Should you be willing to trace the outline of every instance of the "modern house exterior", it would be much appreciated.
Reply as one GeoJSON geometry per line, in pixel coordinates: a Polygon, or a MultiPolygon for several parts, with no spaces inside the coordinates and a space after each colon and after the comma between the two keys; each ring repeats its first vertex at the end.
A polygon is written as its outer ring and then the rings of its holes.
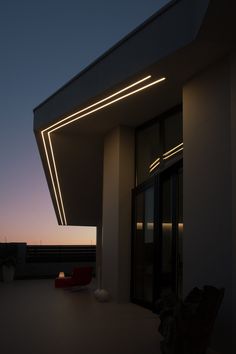
{"type": "Polygon", "coordinates": [[[236,323],[236,209],[236,46],[235,2],[228,0],[175,0],[168,4],[51,96],[34,110],[34,129],[54,208],[60,225],[97,226],[97,269],[103,288],[109,291],[115,301],[132,301],[151,308],[163,292],[171,289],[183,297],[195,286],[201,287],[206,284],[225,288],[225,296],[215,326],[211,345],[217,353],[235,353],[236,323]]]}

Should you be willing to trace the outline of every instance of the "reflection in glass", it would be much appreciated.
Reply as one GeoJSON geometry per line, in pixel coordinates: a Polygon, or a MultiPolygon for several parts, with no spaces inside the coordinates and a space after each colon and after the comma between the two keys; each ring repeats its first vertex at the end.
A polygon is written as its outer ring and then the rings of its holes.
{"type": "Polygon", "coordinates": [[[172,207],[171,200],[171,180],[170,178],[163,181],[162,198],[162,258],[161,277],[162,291],[164,292],[168,291],[172,289],[172,269],[173,265],[172,260],[172,214],[171,205],[172,207]]]}
{"type": "Polygon", "coordinates": [[[154,188],[150,187],[136,195],[135,211],[136,225],[135,235],[134,242],[134,297],[138,300],[150,303],[152,302],[153,284],[153,244],[154,222],[154,188]]]}
{"type": "Polygon", "coordinates": [[[181,143],[179,144],[166,152],[163,155],[163,160],[167,160],[172,157],[173,157],[179,153],[183,151],[183,143],[181,143]]]}
{"type": "Polygon", "coordinates": [[[153,123],[136,131],[136,186],[142,183],[159,170],[166,164],[172,163],[174,158],[180,156],[183,150],[183,139],[182,116],[182,112],[180,111],[177,113],[159,118],[153,123]]]}
{"type": "Polygon", "coordinates": [[[137,185],[140,184],[150,177],[150,171],[151,173],[153,168],[154,170],[158,164],[158,159],[160,155],[160,126],[157,122],[152,125],[145,128],[137,131],[136,140],[136,171],[137,185]]]}
{"type": "Polygon", "coordinates": [[[164,152],[165,152],[169,151],[183,142],[183,129],[182,114],[180,111],[180,113],[167,117],[164,121],[164,152]]]}
{"type": "Polygon", "coordinates": [[[178,175],[178,197],[177,214],[178,222],[177,249],[177,287],[178,285],[177,291],[178,295],[181,299],[182,295],[183,285],[183,170],[180,170],[180,171],[178,175]]]}

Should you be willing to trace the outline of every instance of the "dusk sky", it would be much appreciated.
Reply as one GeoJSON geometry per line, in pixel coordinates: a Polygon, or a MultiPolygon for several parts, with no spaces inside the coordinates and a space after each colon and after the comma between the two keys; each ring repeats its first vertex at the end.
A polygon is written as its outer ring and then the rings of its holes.
{"type": "Polygon", "coordinates": [[[149,17],[169,0],[121,0],[117,1],[109,0],[40,0],[1,0],[0,5],[0,106],[1,110],[0,123],[0,242],[25,242],[32,244],[95,244],[95,228],[90,228],[58,226],[33,132],[33,109],[55,91],[92,62],[105,51],[149,17]]]}

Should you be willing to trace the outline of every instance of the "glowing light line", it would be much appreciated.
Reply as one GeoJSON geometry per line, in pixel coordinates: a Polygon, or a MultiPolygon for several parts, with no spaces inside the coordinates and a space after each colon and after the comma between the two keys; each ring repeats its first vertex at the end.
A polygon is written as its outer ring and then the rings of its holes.
{"type": "MultiPolygon", "coordinates": [[[[67,122],[62,124],[51,130],[50,129],[50,133],[59,129],[69,124],[73,123],[73,122],[91,114],[102,109],[128,97],[146,89],[161,82],[165,80],[167,78],[162,78],[150,83],[140,88],[135,90],[128,93],[109,102],[92,110],[77,117],[67,122]]],[[[60,123],[59,121],[58,124],[60,123]]]]}
{"type": "Polygon", "coordinates": [[[163,160],[165,160],[169,158],[174,155],[183,150],[183,147],[179,149],[171,154],[167,156],[163,157],[163,160]]]}
{"type": "Polygon", "coordinates": [[[143,222],[137,222],[136,225],[136,229],[138,230],[142,230],[143,228],[143,222]]]}
{"type": "Polygon", "coordinates": [[[180,144],[176,146],[170,150],[164,153],[163,156],[169,155],[171,152],[177,149],[178,149],[178,148],[183,146],[183,143],[180,144]]]}
{"type": "Polygon", "coordinates": [[[150,75],[142,79],[107,97],[73,114],[68,116],[56,123],[48,127],[41,131],[41,135],[43,140],[43,144],[46,156],[47,163],[49,168],[50,175],[52,182],[57,206],[58,210],[60,216],[61,224],[63,224],[63,220],[61,210],[62,209],[64,220],[65,226],[67,223],[64,206],[60,185],[58,175],[54,153],[51,140],[50,134],[55,131],[82,118],[102,109],[115,103],[139,92],[144,90],[167,79],[163,77],[150,83],[130,92],[115,99],[109,102],[87,112],[81,115],[80,113],[84,112],[95,106],[100,104],[133,87],[150,78],[152,76],[150,75]],[[44,135],[47,131],[52,158],[57,187],[61,204],[61,208],[59,202],[54,180],[52,170],[45,140],[44,135]],[[54,127],[54,129],[50,129],[54,127]]]}
{"type": "Polygon", "coordinates": [[[64,220],[65,225],[67,225],[67,221],[64,208],[64,205],[61,192],[59,180],[58,175],[56,164],[55,160],[54,153],[51,140],[50,131],[48,135],[49,141],[49,142],[52,158],[54,170],[56,178],[56,180],[58,188],[60,200],[62,208],[62,209],[64,220]]]}
{"type": "Polygon", "coordinates": [[[158,163],[153,166],[153,167],[149,169],[149,173],[151,173],[154,169],[160,165],[160,162],[158,162],[158,163]]]}
{"type": "Polygon", "coordinates": [[[116,96],[123,92],[128,90],[133,87],[151,78],[151,75],[148,75],[142,79],[116,92],[115,93],[108,96],[103,99],[96,102],[70,115],[48,127],[43,130],[42,132],[44,132],[51,129],[53,127],[83,112],[108,100],[111,98],[116,96]]]}
{"type": "Polygon", "coordinates": [[[157,159],[153,161],[154,162],[150,164],[149,168],[150,168],[154,165],[159,161],[160,161],[160,158],[157,158],[157,159]]]}
{"type": "MultiPolygon", "coordinates": [[[[166,222],[162,223],[162,227],[165,228],[171,228],[172,227],[172,223],[164,223],[166,222]]],[[[182,228],[183,230],[183,223],[178,223],[178,228],[182,228]]]]}
{"type": "Polygon", "coordinates": [[[62,225],[63,223],[63,221],[59,205],[58,198],[54,181],[52,172],[51,167],[49,160],[49,158],[46,145],[44,135],[42,131],[41,134],[43,142],[45,152],[46,156],[47,163],[49,168],[50,177],[52,182],[53,189],[55,197],[58,210],[61,223],[62,225]]]}

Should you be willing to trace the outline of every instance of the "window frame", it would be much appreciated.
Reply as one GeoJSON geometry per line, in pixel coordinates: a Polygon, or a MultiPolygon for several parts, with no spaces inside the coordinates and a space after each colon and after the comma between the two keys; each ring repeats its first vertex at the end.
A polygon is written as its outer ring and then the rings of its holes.
{"type": "Polygon", "coordinates": [[[138,180],[137,171],[138,171],[137,166],[138,161],[137,160],[137,137],[139,132],[157,123],[161,124],[160,125],[160,145],[161,157],[165,153],[164,148],[164,141],[165,133],[164,128],[165,120],[169,117],[179,113],[182,113],[183,109],[182,104],[178,104],[169,110],[151,119],[137,127],[136,126],[135,133],[135,187],[142,185],[157,174],[163,171],[167,168],[171,166],[182,159],[183,159],[183,152],[177,154],[176,156],[165,163],[161,163],[159,167],[148,177],[143,181],[139,183],[138,184],[138,180]]]}

